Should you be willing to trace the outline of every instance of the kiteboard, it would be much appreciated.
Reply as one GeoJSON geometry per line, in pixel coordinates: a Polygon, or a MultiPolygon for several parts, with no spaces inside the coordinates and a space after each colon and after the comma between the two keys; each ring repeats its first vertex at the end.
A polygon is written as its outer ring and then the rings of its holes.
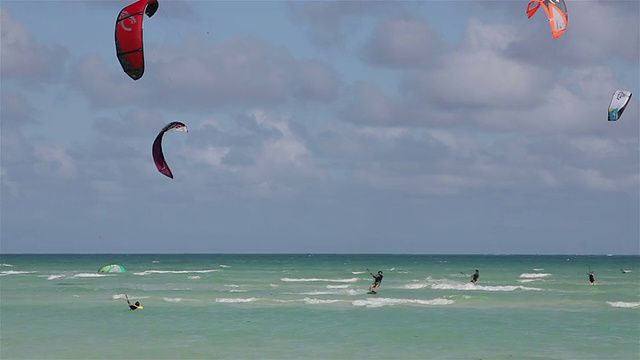
{"type": "Polygon", "coordinates": [[[372,291],[367,292],[367,294],[377,294],[377,292],[372,290],[372,291]]]}

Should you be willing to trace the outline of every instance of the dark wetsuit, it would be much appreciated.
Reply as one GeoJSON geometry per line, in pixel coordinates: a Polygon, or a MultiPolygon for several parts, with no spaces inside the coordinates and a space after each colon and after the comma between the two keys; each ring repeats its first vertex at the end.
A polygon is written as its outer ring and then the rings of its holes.
{"type": "Polygon", "coordinates": [[[479,273],[477,272],[473,274],[472,277],[471,282],[476,283],[479,277],[479,273]]]}
{"type": "Polygon", "coordinates": [[[595,280],[594,275],[590,273],[591,274],[587,274],[589,275],[589,279],[590,283],[595,283],[595,280]]]}
{"type": "Polygon", "coordinates": [[[379,287],[383,278],[383,275],[381,274],[377,274],[379,275],[374,276],[375,281],[374,283],[374,287],[379,287]]]}

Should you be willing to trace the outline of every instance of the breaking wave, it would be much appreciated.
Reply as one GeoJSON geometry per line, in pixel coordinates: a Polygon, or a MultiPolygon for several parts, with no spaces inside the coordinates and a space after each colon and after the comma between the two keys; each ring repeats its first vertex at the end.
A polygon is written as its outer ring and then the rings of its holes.
{"type": "Polygon", "coordinates": [[[27,274],[36,272],[34,271],[14,271],[10,270],[8,271],[4,271],[0,272],[0,276],[16,275],[23,274],[27,274]]]}
{"type": "Polygon", "coordinates": [[[611,307],[620,308],[640,308],[640,302],[620,302],[622,301],[615,302],[611,302],[607,301],[607,305],[608,303],[611,307]]]}
{"type": "Polygon", "coordinates": [[[370,307],[392,306],[405,305],[410,305],[433,306],[451,305],[455,302],[449,299],[439,298],[426,300],[420,299],[409,299],[387,298],[371,298],[373,299],[360,300],[356,300],[351,303],[355,306],[370,307]]]}
{"type": "Polygon", "coordinates": [[[80,273],[76,274],[53,274],[48,276],[46,280],[70,279],[77,278],[97,278],[104,277],[117,276],[115,275],[109,274],[87,273],[80,273]]]}
{"type": "Polygon", "coordinates": [[[256,298],[216,298],[215,301],[219,303],[246,303],[253,302],[259,300],[256,298]]]}
{"type": "Polygon", "coordinates": [[[351,283],[356,282],[360,279],[356,278],[340,279],[335,279],[313,278],[281,278],[280,280],[284,282],[330,282],[347,283],[351,283]]]}
{"type": "Polygon", "coordinates": [[[320,304],[329,304],[341,302],[341,300],[326,300],[311,298],[306,297],[306,298],[303,299],[304,303],[309,304],[315,305],[320,304]]]}
{"type": "Polygon", "coordinates": [[[553,274],[547,273],[524,273],[520,275],[520,278],[529,279],[535,279],[548,277],[552,275],[553,274]]]}
{"type": "Polygon", "coordinates": [[[327,285],[326,288],[329,289],[342,289],[347,288],[351,285],[327,285]]]}
{"type": "Polygon", "coordinates": [[[132,274],[142,276],[153,274],[180,274],[203,273],[208,273],[220,271],[219,269],[208,269],[206,270],[148,270],[141,272],[136,272],[132,274]]]}

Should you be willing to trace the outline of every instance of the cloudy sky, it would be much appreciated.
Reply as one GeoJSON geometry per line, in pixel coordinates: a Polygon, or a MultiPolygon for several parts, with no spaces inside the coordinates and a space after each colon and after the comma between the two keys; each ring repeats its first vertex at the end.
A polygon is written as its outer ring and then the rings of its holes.
{"type": "Polygon", "coordinates": [[[526,1],[329,1],[319,2],[161,1],[157,14],[144,20],[146,70],[142,79],[133,82],[122,70],[115,55],[114,26],[118,12],[132,1],[1,1],[1,253],[78,253],[299,253],[640,254],[640,72],[640,3],[636,1],[568,1],[569,30],[554,41],[544,11],[527,20],[526,1]],[[189,133],[168,133],[164,139],[165,155],[176,179],[168,179],[156,170],[151,157],[151,143],[161,128],[171,120],[187,123],[189,133]],[[620,121],[607,122],[607,105],[617,88],[636,93],[620,121]]]}

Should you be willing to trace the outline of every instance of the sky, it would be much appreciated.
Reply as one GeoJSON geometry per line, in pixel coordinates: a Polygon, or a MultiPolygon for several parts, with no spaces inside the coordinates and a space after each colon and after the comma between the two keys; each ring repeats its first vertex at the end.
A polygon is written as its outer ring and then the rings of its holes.
{"type": "Polygon", "coordinates": [[[0,149],[0,253],[379,253],[402,254],[640,254],[640,1],[566,1],[569,17],[567,33],[554,40],[543,10],[527,19],[527,1],[178,1],[160,0],[157,14],[144,20],[145,75],[135,82],[124,73],[115,55],[114,30],[116,16],[130,1],[0,1],[1,128],[0,149]],[[186,123],[190,132],[168,132],[163,139],[164,153],[175,179],[159,174],[151,158],[151,144],[162,127],[173,120],[186,123]],[[620,89],[635,93],[621,120],[607,122],[607,108],[614,91],[620,89]]]}

